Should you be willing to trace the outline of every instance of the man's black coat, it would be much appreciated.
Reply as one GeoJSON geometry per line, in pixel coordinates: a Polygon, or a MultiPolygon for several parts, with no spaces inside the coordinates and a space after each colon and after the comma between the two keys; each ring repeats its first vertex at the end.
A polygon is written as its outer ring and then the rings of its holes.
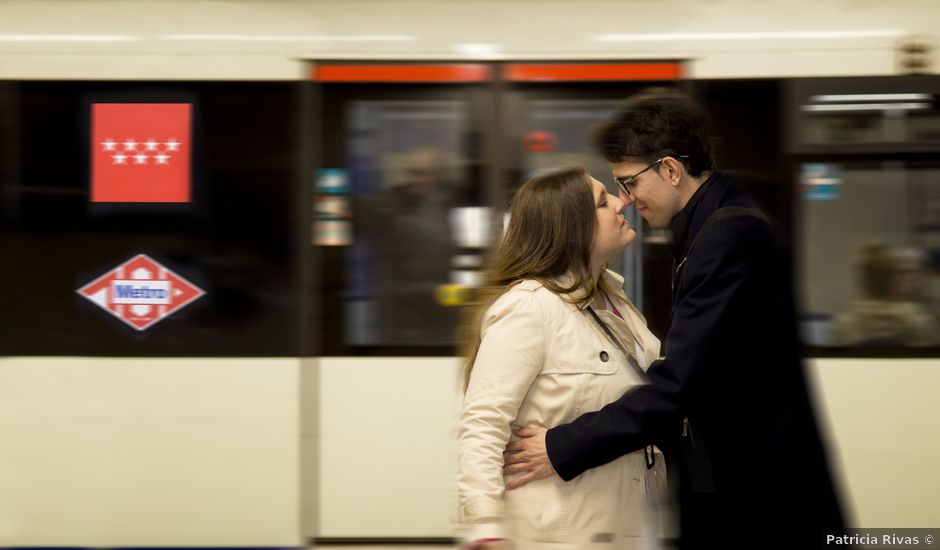
{"type": "Polygon", "coordinates": [[[842,528],[842,518],[813,411],[798,342],[789,254],[780,234],[768,221],[749,215],[734,215],[708,224],[689,256],[689,247],[713,212],[725,206],[760,208],[756,201],[733,182],[730,174],[717,172],[703,184],[672,222],[675,260],[672,327],[665,340],[665,358],[652,364],[648,372],[651,384],[636,388],[597,412],[585,414],[571,423],[548,430],[546,441],[550,460],[562,479],[570,480],[586,470],[655,442],[680,463],[679,495],[682,549],[773,548],[819,548],[823,528],[842,528]]]}

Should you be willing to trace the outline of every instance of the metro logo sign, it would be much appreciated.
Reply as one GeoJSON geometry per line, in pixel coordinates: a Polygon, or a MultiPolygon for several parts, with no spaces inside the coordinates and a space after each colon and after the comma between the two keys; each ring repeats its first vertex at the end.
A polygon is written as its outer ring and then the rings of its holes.
{"type": "Polygon", "coordinates": [[[202,296],[206,293],[191,283],[145,255],[140,254],[77,290],[76,292],[139,331],[143,331],[202,296]]]}
{"type": "Polygon", "coordinates": [[[191,202],[190,172],[191,104],[123,104],[93,104],[91,114],[91,158],[92,173],[91,202],[119,202],[172,203],[191,202]]]}

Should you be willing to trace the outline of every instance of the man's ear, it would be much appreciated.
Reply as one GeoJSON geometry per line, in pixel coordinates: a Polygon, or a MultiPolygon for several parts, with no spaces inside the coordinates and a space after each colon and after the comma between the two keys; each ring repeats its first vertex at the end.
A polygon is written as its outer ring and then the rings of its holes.
{"type": "Polygon", "coordinates": [[[662,163],[667,169],[665,175],[671,185],[678,186],[682,180],[685,173],[685,168],[684,164],[674,157],[669,156],[664,159],[662,163]]]}

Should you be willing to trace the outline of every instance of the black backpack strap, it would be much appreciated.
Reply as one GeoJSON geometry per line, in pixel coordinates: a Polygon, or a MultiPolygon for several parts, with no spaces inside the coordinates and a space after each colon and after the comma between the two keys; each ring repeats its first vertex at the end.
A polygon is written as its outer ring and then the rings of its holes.
{"type": "Polygon", "coordinates": [[[760,220],[770,226],[777,233],[777,228],[775,224],[765,213],[758,209],[747,207],[722,207],[714,211],[706,220],[702,227],[698,232],[686,252],[685,256],[674,269],[673,278],[673,287],[684,264],[708,227],[715,222],[731,217],[738,216],[750,216],[760,220]]]}
{"type": "Polygon", "coordinates": [[[686,254],[686,258],[690,255],[707,228],[713,223],[730,217],[747,215],[758,219],[776,229],[770,218],[763,212],[755,208],[743,207],[722,207],[713,212],[707,219],[703,226],[693,240],[686,254]]]}

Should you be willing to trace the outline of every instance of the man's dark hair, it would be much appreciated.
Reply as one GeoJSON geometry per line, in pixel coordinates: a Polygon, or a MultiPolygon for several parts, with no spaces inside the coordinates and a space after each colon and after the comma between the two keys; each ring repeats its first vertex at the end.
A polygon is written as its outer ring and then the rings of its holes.
{"type": "Polygon", "coordinates": [[[708,126],[705,115],[698,106],[683,94],[666,88],[654,88],[642,92],[626,100],[612,117],[601,123],[594,131],[594,141],[601,154],[610,162],[620,162],[631,159],[638,159],[651,163],[664,156],[673,156],[684,163],[689,174],[694,177],[714,168],[714,161],[706,133],[708,126]],[[689,158],[679,159],[678,155],[684,155],[689,158]]]}

